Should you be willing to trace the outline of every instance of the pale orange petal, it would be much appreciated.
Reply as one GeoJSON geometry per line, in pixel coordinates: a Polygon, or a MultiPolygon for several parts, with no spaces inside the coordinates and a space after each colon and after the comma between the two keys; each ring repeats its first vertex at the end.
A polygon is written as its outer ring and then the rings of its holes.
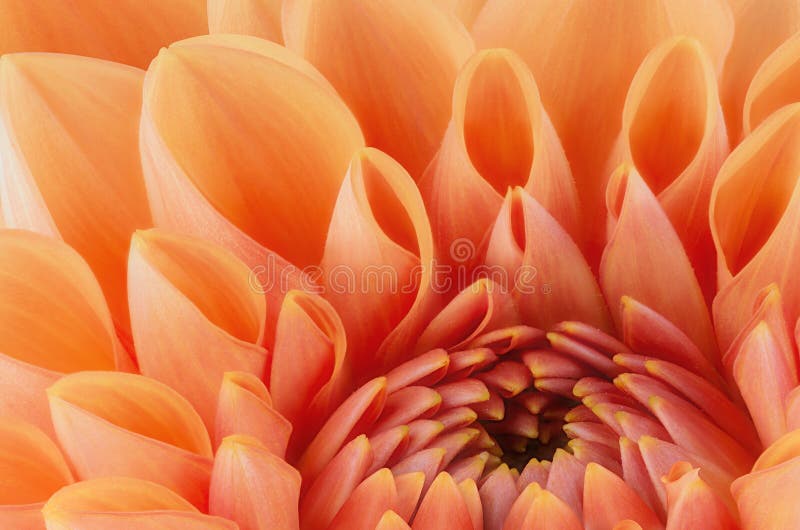
{"type": "Polygon", "coordinates": [[[281,0],[208,0],[208,23],[209,33],[230,33],[250,35],[279,43],[283,42],[281,27],[281,0]]]}
{"type": "Polygon", "coordinates": [[[441,473],[436,478],[431,485],[422,501],[411,526],[412,530],[438,530],[445,528],[456,530],[474,530],[466,503],[458,487],[449,474],[441,473]]]}
{"type": "Polygon", "coordinates": [[[700,470],[692,467],[687,462],[678,462],[672,468],[669,474],[663,478],[667,494],[668,512],[667,530],[693,530],[699,528],[711,530],[738,530],[738,525],[726,506],[700,476],[700,470]]]}
{"type": "Polygon", "coordinates": [[[390,510],[384,513],[375,528],[375,530],[410,530],[410,528],[406,522],[396,513],[390,510]]]}
{"type": "MultiPolygon", "coordinates": [[[[578,518],[568,505],[546,489],[542,489],[534,482],[526,488],[533,491],[533,499],[520,527],[529,530],[582,530],[583,528],[578,518]]],[[[509,527],[507,521],[505,530],[518,527],[509,527]]]]}
{"type": "Polygon", "coordinates": [[[108,476],[126,476],[151,480],[169,487],[203,510],[207,502],[207,491],[212,464],[210,440],[199,416],[185,399],[166,385],[142,376],[112,372],[81,372],[64,377],[48,389],[48,397],[58,440],[80,479],[96,478],[108,476]]]}
{"type": "Polygon", "coordinates": [[[137,145],[143,74],[139,69],[90,58],[56,54],[26,53],[3,56],[0,62],[0,150],[4,175],[0,196],[6,226],[13,228],[22,228],[61,238],[78,251],[87,261],[103,287],[114,317],[124,335],[129,335],[128,308],[126,298],[125,266],[130,235],[135,229],[149,227],[151,222],[137,145]]]}
{"type": "Polygon", "coordinates": [[[157,53],[159,48],[176,40],[207,33],[206,0],[179,0],[149,4],[134,0],[123,0],[111,3],[101,2],[83,2],[77,3],[58,1],[44,5],[26,0],[1,0],[0,5],[0,27],[5,28],[0,38],[0,54],[22,51],[38,51],[57,52],[98,57],[144,68],[157,53]],[[172,21],[165,25],[164,20],[172,21]]]}
{"type": "Polygon", "coordinates": [[[748,135],[775,111],[783,106],[800,100],[800,92],[797,87],[800,79],[800,34],[796,34],[774,50],[763,62],[753,77],[748,89],[744,100],[743,117],[743,135],[748,135]]]}
{"type": "Polygon", "coordinates": [[[742,529],[783,530],[795,528],[800,517],[800,505],[797,501],[795,492],[800,488],[800,455],[795,451],[791,458],[787,458],[773,467],[757,470],[736,480],[731,487],[741,519],[742,529]]]}
{"type": "Polygon", "coordinates": [[[467,29],[471,28],[481,9],[485,4],[487,0],[433,0],[433,3],[445,11],[453,14],[458,17],[467,29]]]}
{"type": "Polygon", "coordinates": [[[479,491],[483,508],[485,530],[502,530],[503,525],[518,494],[514,478],[507,465],[503,464],[498,468],[490,473],[481,484],[479,491]]]}
{"type": "Polygon", "coordinates": [[[630,486],[624,480],[605,468],[595,463],[590,463],[586,468],[583,497],[583,517],[586,530],[612,530],[616,524],[626,519],[636,520],[644,530],[658,530],[664,528],[657,516],[630,486]]]}
{"type": "Polygon", "coordinates": [[[456,18],[438,9],[428,0],[388,0],[379,4],[365,4],[357,0],[285,0],[283,13],[284,37],[288,48],[310,61],[329,79],[356,116],[363,129],[367,144],[382,150],[399,161],[415,179],[419,177],[437,148],[449,118],[449,102],[457,71],[473,50],[472,40],[456,18]]]}
{"type": "Polygon", "coordinates": [[[237,522],[241,530],[298,530],[298,507],[301,477],[297,471],[280,457],[275,455],[253,437],[234,435],[224,439],[216,453],[209,492],[209,513],[227,518],[237,522]]]}
{"type": "Polygon", "coordinates": [[[394,478],[391,471],[387,468],[383,468],[368,477],[355,488],[347,501],[341,508],[329,526],[329,530],[374,530],[379,523],[384,513],[395,506],[397,498],[397,492],[394,478]]]}

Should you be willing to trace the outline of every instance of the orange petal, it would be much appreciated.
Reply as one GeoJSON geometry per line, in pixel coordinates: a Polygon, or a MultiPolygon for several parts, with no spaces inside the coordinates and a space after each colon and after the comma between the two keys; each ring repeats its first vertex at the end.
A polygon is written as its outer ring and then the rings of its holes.
{"type": "MultiPolygon", "coordinates": [[[[559,134],[574,173],[582,204],[588,211],[600,211],[607,175],[597,174],[605,163],[620,128],[625,95],[636,70],[644,57],[657,43],[672,35],[681,34],[698,37],[708,50],[719,72],[733,34],[733,26],[729,8],[724,0],[705,0],[699,4],[693,0],[641,2],[637,0],[614,2],[584,2],[551,0],[532,4],[524,0],[489,0],[473,26],[473,34],[478,48],[507,47],[517,51],[530,67],[541,91],[542,99],[559,134]]],[[[594,222],[587,227],[595,243],[592,254],[599,254],[599,245],[603,235],[602,222],[594,222]]],[[[594,264],[595,255],[589,260],[594,264]]]]}
{"type": "Polygon", "coordinates": [[[668,517],[667,530],[693,530],[697,528],[712,530],[738,530],[738,526],[728,509],[701,477],[699,469],[692,469],[691,465],[685,462],[679,462],[674,465],[669,474],[664,477],[668,506],[668,517]]]}
{"type": "Polygon", "coordinates": [[[742,138],[743,108],[747,91],[759,67],[775,49],[800,29],[800,10],[790,2],[754,2],[747,0],[732,0],[730,4],[733,12],[736,31],[724,67],[720,87],[721,98],[731,141],[735,146],[742,138]]]}
{"type": "Polygon", "coordinates": [[[486,0],[433,0],[433,3],[445,11],[453,14],[458,17],[467,29],[471,28],[482,7],[486,4],[486,0]]]}
{"type": "Polygon", "coordinates": [[[476,482],[470,478],[458,483],[458,487],[467,506],[467,510],[470,516],[472,523],[473,530],[484,530],[483,521],[483,509],[476,482]]]}
{"type": "Polygon", "coordinates": [[[725,350],[751,317],[753,308],[763,288],[774,282],[782,294],[786,320],[792,324],[800,315],[800,277],[793,273],[800,265],[798,226],[800,224],[800,104],[792,104],[773,114],[732,153],[720,171],[712,197],[710,213],[712,229],[717,246],[721,279],[728,278],[714,301],[714,316],[721,347],[725,350]]]}
{"type": "Polygon", "coordinates": [[[113,372],[81,372],[64,377],[47,390],[55,429],[60,443],[80,479],[114,476],[126,476],[151,480],[169,487],[202,510],[206,505],[212,453],[209,437],[199,416],[185,399],[165,385],[143,376],[113,372]]]}
{"type": "Polygon", "coordinates": [[[209,513],[227,518],[237,522],[241,530],[292,530],[298,528],[298,507],[301,477],[298,472],[281,458],[270,451],[256,439],[248,436],[234,435],[224,439],[216,453],[211,479],[209,497],[209,513]]]}
{"type": "Polygon", "coordinates": [[[162,530],[234,530],[239,529],[234,522],[200,513],[194,506],[168,488],[149,481],[124,477],[110,477],[82,481],[62,489],[52,496],[42,510],[48,530],[149,530],[157,528],[162,530]]]}
{"type": "MultiPolygon", "coordinates": [[[[335,197],[353,151],[364,143],[357,122],[333,89],[311,65],[275,44],[251,37],[232,35],[213,35],[181,41],[163,49],[151,65],[145,79],[141,139],[143,167],[155,224],[202,237],[227,247],[250,266],[267,266],[271,275],[280,273],[287,263],[266,250],[267,248],[300,267],[317,263],[320,258],[335,197]]],[[[286,278],[277,276],[268,279],[282,284],[286,278]]]]}
{"type": "Polygon", "coordinates": [[[573,237],[578,235],[578,214],[577,195],[566,158],[554,129],[542,105],[534,79],[524,62],[510,50],[496,49],[479,52],[472,57],[459,74],[453,93],[453,115],[439,151],[420,184],[429,211],[440,261],[451,266],[473,266],[479,257],[474,251],[481,246],[502,203],[502,197],[509,187],[524,186],[573,237]],[[473,245],[471,256],[457,254],[457,245],[465,240],[473,245]]]}
{"type": "Polygon", "coordinates": [[[579,461],[570,453],[560,448],[555,452],[549,472],[546,487],[548,491],[557,497],[576,514],[580,514],[582,510],[583,490],[585,469],[585,465],[579,461]]]}
{"type": "Polygon", "coordinates": [[[266,314],[264,297],[251,288],[249,268],[226,250],[201,240],[157,230],[135,233],[131,243],[128,273],[133,337],[142,374],[156,379],[168,385],[186,397],[202,417],[207,427],[213,428],[216,411],[216,400],[225,371],[246,371],[263,378],[268,352],[258,344],[263,340],[266,314]]]}
{"type": "Polygon", "coordinates": [[[379,522],[375,527],[375,530],[410,530],[410,528],[406,522],[399,515],[393,511],[389,510],[383,514],[379,522]]]}
{"type": "Polygon", "coordinates": [[[97,57],[133,65],[142,68],[146,67],[159,48],[179,39],[207,33],[206,4],[203,0],[181,0],[147,5],[135,0],[124,0],[110,4],[104,2],[73,4],[66,2],[57,2],[45,7],[25,0],[4,0],[0,5],[0,26],[5,28],[0,40],[0,55],[20,51],[42,51],[67,53],[97,57]]]}
{"type": "Polygon", "coordinates": [[[630,486],[621,478],[605,468],[595,463],[589,463],[586,469],[583,496],[583,516],[586,530],[612,530],[616,524],[626,519],[636,520],[644,530],[658,530],[664,528],[656,515],[630,486]]]}
{"type": "Polygon", "coordinates": [[[800,506],[797,502],[795,493],[800,486],[800,460],[796,451],[793,456],[772,467],[757,470],[738,479],[731,485],[731,491],[738,507],[742,528],[764,530],[781,530],[795,528],[800,517],[800,506]]]}
{"type": "Polygon", "coordinates": [[[627,96],[623,113],[622,129],[615,154],[611,156],[610,173],[620,162],[631,162],[656,196],[682,241],[702,286],[709,298],[715,290],[715,255],[708,222],[708,205],[715,176],[728,153],[728,140],[719,101],[713,63],[697,40],[681,36],[669,39],[652,50],[642,63],[632,81],[627,96]]]}
{"type": "MultiPolygon", "coordinates": [[[[0,136],[0,152],[3,160],[2,207],[7,227],[22,228],[61,238],[78,251],[87,261],[103,287],[114,317],[124,335],[129,334],[125,271],[130,234],[136,229],[150,226],[151,221],[137,145],[143,72],[135,68],[90,58],[55,54],[28,53],[4,56],[0,64],[0,120],[3,132],[0,136]]],[[[124,14],[115,12],[114,19],[124,14]]]]}
{"type": "Polygon", "coordinates": [[[416,338],[413,328],[420,326],[418,313],[422,310],[429,295],[430,265],[433,255],[431,233],[424,205],[415,184],[406,171],[390,157],[375,149],[368,148],[358,151],[354,156],[338,197],[331,221],[321,267],[323,271],[325,295],[340,315],[347,333],[348,351],[353,365],[358,366],[358,372],[367,376],[383,361],[376,353],[390,333],[397,335],[411,334],[416,338]],[[401,324],[413,330],[396,329],[401,324]]]}
{"type": "Polygon", "coordinates": [[[384,513],[395,505],[397,496],[395,481],[390,470],[386,468],[382,468],[365,479],[362,483],[358,485],[328,527],[331,530],[374,530],[384,513]]]}
{"type": "Polygon", "coordinates": [[[51,437],[55,436],[46,396],[46,389],[61,377],[60,373],[39,367],[0,353],[0,417],[22,419],[40,428],[51,437]]]}
{"type": "Polygon", "coordinates": [[[800,78],[800,35],[795,35],[775,49],[763,62],[753,77],[744,99],[743,118],[744,136],[748,135],[774,112],[783,106],[800,100],[800,92],[796,89],[800,78]]]}
{"type": "Polygon", "coordinates": [[[506,288],[514,292],[523,322],[545,330],[566,319],[574,319],[608,331],[611,327],[609,315],[593,273],[580,250],[564,230],[543,206],[519,187],[508,193],[491,234],[485,263],[490,267],[501,266],[505,274],[506,288]]]}
{"type": "Polygon", "coordinates": [[[438,530],[445,528],[456,530],[474,530],[467,505],[458,487],[449,474],[445,473],[440,473],[431,485],[422,501],[412,524],[412,530],[438,530]]]}
{"type": "Polygon", "coordinates": [[[399,161],[417,179],[436,150],[449,118],[448,105],[457,71],[473,50],[472,41],[462,25],[453,17],[438,9],[427,0],[390,0],[366,9],[361,2],[352,0],[290,0],[284,2],[284,37],[288,48],[309,60],[329,79],[356,116],[363,129],[367,144],[382,150],[399,161]]]}
{"type": "MultiPolygon", "coordinates": [[[[633,297],[665,317],[684,332],[712,362],[716,361],[716,343],[704,298],[688,258],[672,225],[649,188],[635,170],[622,166],[616,171],[609,184],[607,200],[609,212],[615,223],[600,265],[600,279],[606,298],[613,307],[625,296],[633,297]]],[[[621,316],[618,310],[614,314],[619,329],[621,316]]]]}
{"type": "Polygon", "coordinates": [[[208,5],[208,23],[209,33],[230,33],[250,35],[282,44],[283,40],[281,28],[281,0],[209,0],[208,5]]]}
{"type": "Polygon", "coordinates": [[[519,494],[513,477],[507,465],[503,464],[499,468],[488,475],[481,485],[479,491],[483,508],[485,530],[501,530],[513,504],[519,494]]]}
{"type": "Polygon", "coordinates": [[[534,498],[520,527],[529,530],[582,530],[583,528],[578,518],[568,505],[546,489],[541,489],[538,484],[534,483],[527,487],[534,491],[534,498]]]}
{"type": "Polygon", "coordinates": [[[252,374],[244,372],[228,372],[224,374],[219,394],[216,415],[214,441],[217,446],[226,436],[237,434],[252,436],[278,457],[284,457],[293,425],[274,409],[268,392],[262,381],[252,374]]]}

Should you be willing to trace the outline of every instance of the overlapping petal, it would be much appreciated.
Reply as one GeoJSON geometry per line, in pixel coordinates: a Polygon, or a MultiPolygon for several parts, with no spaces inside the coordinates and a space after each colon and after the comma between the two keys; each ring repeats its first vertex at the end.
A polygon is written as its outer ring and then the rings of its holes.
{"type": "Polygon", "coordinates": [[[747,136],[775,111],[786,105],[800,100],[800,93],[797,88],[800,77],[800,34],[796,34],[780,46],[766,58],[754,75],[745,95],[743,113],[743,134],[747,136]]]}
{"type": "Polygon", "coordinates": [[[250,35],[279,43],[283,42],[281,23],[282,0],[208,0],[208,29],[211,34],[220,33],[230,33],[250,35]]]}

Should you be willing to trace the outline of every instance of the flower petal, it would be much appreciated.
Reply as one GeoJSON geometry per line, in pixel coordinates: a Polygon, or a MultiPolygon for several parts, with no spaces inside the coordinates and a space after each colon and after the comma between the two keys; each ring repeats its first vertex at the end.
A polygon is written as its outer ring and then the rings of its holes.
{"type": "Polygon", "coordinates": [[[304,57],[317,67],[340,93],[357,118],[363,129],[367,144],[382,150],[400,162],[417,179],[435,152],[449,117],[448,105],[457,71],[473,50],[472,41],[458,20],[435,7],[428,0],[387,0],[378,5],[366,5],[356,0],[289,0],[284,2],[283,20],[285,40],[288,48],[304,57]]]}
{"type": "Polygon", "coordinates": [[[700,470],[685,462],[675,463],[668,475],[663,478],[667,494],[668,512],[668,519],[667,530],[692,530],[698,528],[702,528],[710,530],[738,530],[738,525],[726,506],[700,476],[700,470]]]}
{"type": "Polygon", "coordinates": [[[534,483],[527,487],[533,490],[534,498],[520,528],[531,530],[582,530],[583,528],[578,518],[568,505],[547,489],[543,489],[534,483]]]}
{"type": "Polygon", "coordinates": [[[397,498],[397,492],[395,482],[391,470],[383,468],[368,477],[357,486],[328,527],[331,530],[374,530],[384,513],[395,506],[397,498]]]}
{"type": "Polygon", "coordinates": [[[773,467],[757,470],[738,479],[730,487],[737,504],[743,529],[781,530],[794,528],[800,518],[800,506],[796,501],[795,491],[800,487],[800,457],[794,456],[773,467]]]}
{"type": "Polygon", "coordinates": [[[586,530],[612,530],[616,524],[625,519],[635,520],[646,530],[658,530],[664,528],[657,516],[630,486],[624,480],[605,468],[595,463],[591,463],[587,466],[584,479],[583,504],[583,517],[586,530]]]}
{"type": "Polygon", "coordinates": [[[414,530],[438,530],[444,528],[455,530],[474,530],[466,502],[458,487],[449,474],[445,473],[440,473],[433,482],[422,500],[411,527],[414,530]]]}
{"type": "Polygon", "coordinates": [[[747,136],[775,111],[786,105],[800,100],[800,93],[797,89],[797,84],[800,77],[800,35],[796,34],[778,47],[766,58],[756,72],[747,90],[744,101],[743,118],[743,134],[747,136]]]}
{"type": "Polygon", "coordinates": [[[399,515],[393,511],[389,510],[383,514],[377,525],[375,526],[375,530],[410,530],[410,528],[406,522],[399,515]]]}
{"type": "Polygon", "coordinates": [[[81,372],[64,377],[47,390],[55,429],[60,443],[80,479],[114,476],[126,476],[151,480],[169,487],[201,509],[206,506],[212,454],[210,441],[201,419],[187,401],[167,386],[143,376],[113,372],[81,372]]]}
{"type": "Polygon", "coordinates": [[[482,7],[486,2],[486,0],[433,0],[433,3],[442,9],[457,16],[467,29],[471,28],[482,7]]]}
{"type": "Polygon", "coordinates": [[[281,28],[281,0],[208,0],[208,21],[209,33],[230,33],[250,35],[282,44],[283,40],[281,28]]]}

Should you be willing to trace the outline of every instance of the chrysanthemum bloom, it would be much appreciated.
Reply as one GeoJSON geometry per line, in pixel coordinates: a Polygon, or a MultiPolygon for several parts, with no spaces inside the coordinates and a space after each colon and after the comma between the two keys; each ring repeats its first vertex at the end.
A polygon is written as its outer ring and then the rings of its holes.
{"type": "Polygon", "coordinates": [[[200,0],[135,2],[1,0],[0,71],[0,529],[461,530],[800,529],[800,323],[800,89],[800,7],[791,2],[535,0],[200,0]]]}

